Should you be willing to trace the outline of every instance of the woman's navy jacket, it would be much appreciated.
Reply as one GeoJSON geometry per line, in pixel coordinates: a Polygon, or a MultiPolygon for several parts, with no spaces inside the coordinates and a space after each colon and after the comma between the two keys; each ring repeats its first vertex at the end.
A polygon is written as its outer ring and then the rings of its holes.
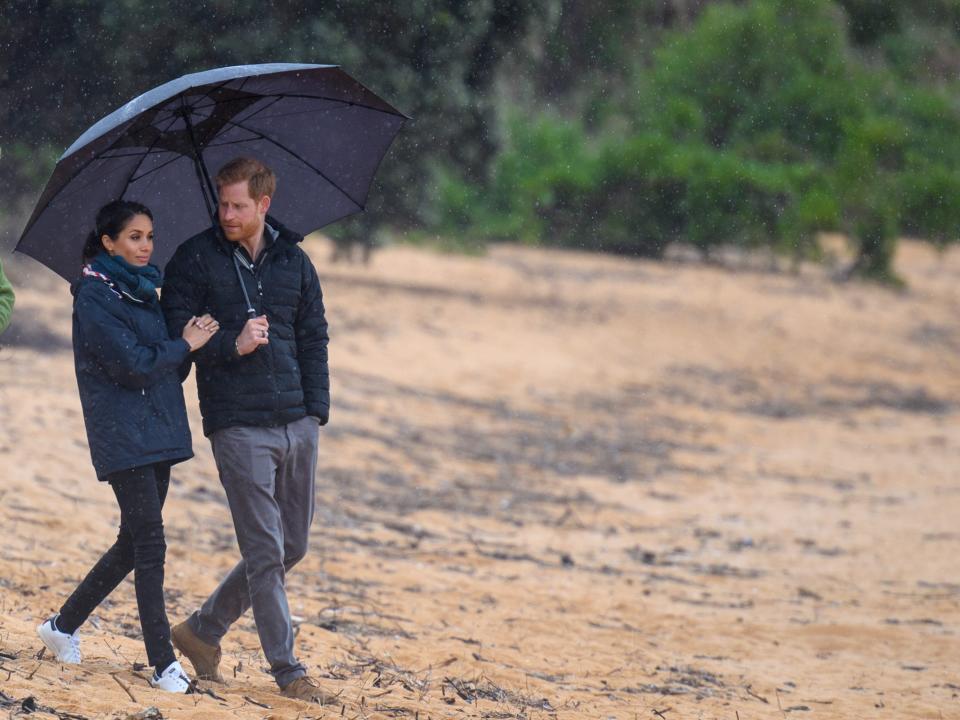
{"type": "Polygon", "coordinates": [[[192,440],[187,418],[179,370],[190,353],[189,344],[181,338],[170,340],[159,302],[142,303],[123,292],[120,286],[112,286],[94,277],[86,276],[74,284],[73,341],[75,365],[81,403],[93,465],[99,478],[127,469],[160,462],[176,463],[192,457],[192,440]]]}

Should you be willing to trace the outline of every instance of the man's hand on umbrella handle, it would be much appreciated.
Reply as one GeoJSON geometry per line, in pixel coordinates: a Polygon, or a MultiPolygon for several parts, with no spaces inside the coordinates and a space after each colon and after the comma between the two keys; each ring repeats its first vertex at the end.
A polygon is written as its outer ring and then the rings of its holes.
{"type": "Polygon", "coordinates": [[[269,344],[269,325],[266,315],[248,319],[236,341],[236,347],[237,353],[242,356],[249,354],[257,350],[259,346],[269,344]]]}

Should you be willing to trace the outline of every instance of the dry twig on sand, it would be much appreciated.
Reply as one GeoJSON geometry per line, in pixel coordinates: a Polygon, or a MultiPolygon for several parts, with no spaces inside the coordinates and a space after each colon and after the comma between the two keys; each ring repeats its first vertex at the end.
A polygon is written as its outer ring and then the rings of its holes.
{"type": "Polygon", "coordinates": [[[111,673],[111,676],[120,687],[121,687],[134,703],[137,703],[138,701],[127,684],[122,681],[118,678],[116,674],[111,673]]]}
{"type": "Polygon", "coordinates": [[[244,694],[243,698],[245,701],[256,706],[267,709],[272,709],[270,705],[260,702],[244,694]]]}

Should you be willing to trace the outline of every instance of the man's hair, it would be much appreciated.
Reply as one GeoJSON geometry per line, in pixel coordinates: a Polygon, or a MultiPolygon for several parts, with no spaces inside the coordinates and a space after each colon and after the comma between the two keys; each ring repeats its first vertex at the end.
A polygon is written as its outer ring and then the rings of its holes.
{"type": "Polygon", "coordinates": [[[264,196],[273,197],[276,189],[276,177],[271,169],[258,160],[247,157],[238,157],[231,160],[221,167],[215,176],[215,180],[218,190],[224,186],[247,181],[250,194],[253,200],[259,201],[264,196]]]}

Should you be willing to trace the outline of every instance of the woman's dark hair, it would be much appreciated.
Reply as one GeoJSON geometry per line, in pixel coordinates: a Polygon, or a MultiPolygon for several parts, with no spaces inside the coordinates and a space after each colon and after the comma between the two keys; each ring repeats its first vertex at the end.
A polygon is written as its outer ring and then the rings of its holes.
{"type": "Polygon", "coordinates": [[[85,263],[105,249],[101,241],[103,234],[116,239],[134,216],[144,215],[153,220],[152,212],[144,205],[135,201],[123,200],[115,200],[101,207],[97,214],[95,228],[88,236],[85,242],[82,253],[82,262],[85,263]]]}

